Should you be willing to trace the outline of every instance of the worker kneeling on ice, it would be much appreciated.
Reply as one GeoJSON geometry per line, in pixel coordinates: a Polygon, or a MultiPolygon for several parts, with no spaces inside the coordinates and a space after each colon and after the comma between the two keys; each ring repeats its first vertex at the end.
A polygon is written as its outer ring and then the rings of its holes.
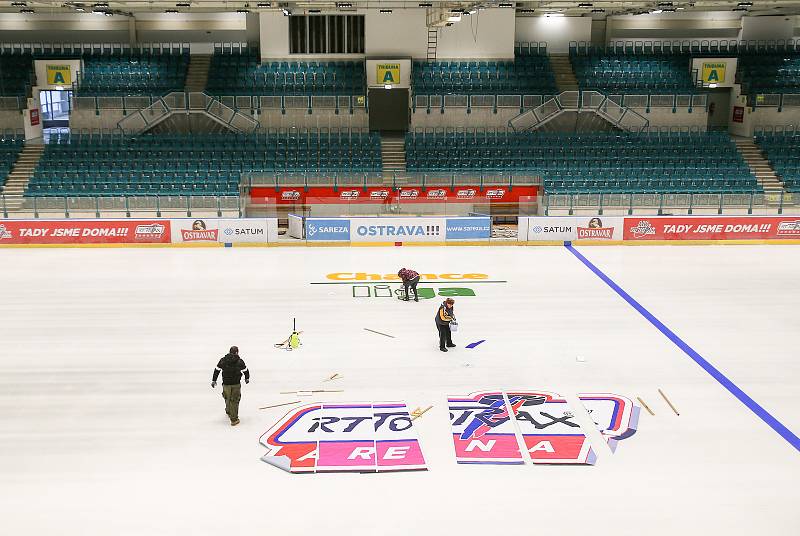
{"type": "Polygon", "coordinates": [[[440,306],[436,315],[435,320],[439,335],[439,349],[443,352],[448,352],[447,348],[451,348],[456,346],[451,339],[451,324],[455,327],[457,325],[454,313],[454,300],[448,297],[440,306]]]}

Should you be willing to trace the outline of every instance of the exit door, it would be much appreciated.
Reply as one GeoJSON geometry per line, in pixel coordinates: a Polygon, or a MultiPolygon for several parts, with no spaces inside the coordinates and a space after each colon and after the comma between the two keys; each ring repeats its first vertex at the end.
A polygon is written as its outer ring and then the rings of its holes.
{"type": "Polygon", "coordinates": [[[40,96],[42,123],[43,128],[68,127],[71,110],[71,103],[72,91],[68,90],[46,90],[40,92],[40,96]]]}

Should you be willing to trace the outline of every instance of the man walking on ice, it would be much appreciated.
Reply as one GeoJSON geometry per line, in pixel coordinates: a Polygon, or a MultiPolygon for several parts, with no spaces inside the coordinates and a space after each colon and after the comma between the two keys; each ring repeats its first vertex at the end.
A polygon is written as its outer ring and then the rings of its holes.
{"type": "Polygon", "coordinates": [[[414,301],[418,302],[417,284],[419,283],[420,277],[417,272],[402,267],[397,274],[399,276],[403,283],[405,294],[403,301],[409,301],[409,287],[414,291],[414,301]]]}
{"type": "Polygon", "coordinates": [[[226,403],[226,412],[231,422],[231,426],[237,426],[240,422],[238,415],[239,403],[241,399],[241,378],[244,374],[245,383],[249,384],[250,378],[250,374],[245,363],[239,356],[239,350],[237,346],[231,346],[229,353],[220,360],[213,373],[211,386],[215,389],[220,372],[222,372],[222,383],[223,391],[222,395],[226,403]]]}
{"type": "Polygon", "coordinates": [[[447,352],[447,348],[455,347],[456,345],[452,343],[450,323],[455,321],[454,308],[454,300],[451,298],[447,298],[440,306],[437,312],[435,319],[439,335],[439,343],[440,351],[447,352]]]}

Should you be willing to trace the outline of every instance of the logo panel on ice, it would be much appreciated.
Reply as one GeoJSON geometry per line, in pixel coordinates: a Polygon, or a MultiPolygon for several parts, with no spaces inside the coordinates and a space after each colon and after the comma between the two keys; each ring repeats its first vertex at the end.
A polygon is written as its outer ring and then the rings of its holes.
{"type": "Polygon", "coordinates": [[[310,241],[350,241],[350,236],[351,224],[350,220],[344,219],[324,219],[310,218],[306,220],[306,239],[310,241]]]}
{"type": "Polygon", "coordinates": [[[474,393],[465,397],[449,397],[448,402],[457,464],[524,464],[519,448],[515,431],[502,392],[496,391],[474,393]]]}
{"type": "Polygon", "coordinates": [[[515,421],[524,447],[532,464],[580,464],[593,465],[597,459],[586,436],[579,424],[574,421],[574,415],[566,401],[554,393],[539,391],[535,392],[508,392],[507,396],[515,417],[515,421]]]}
{"type": "Polygon", "coordinates": [[[425,461],[405,403],[350,403],[346,404],[312,404],[291,411],[260,438],[260,443],[269,450],[261,459],[267,463],[292,473],[315,472],[368,472],[426,470],[425,461]]]}

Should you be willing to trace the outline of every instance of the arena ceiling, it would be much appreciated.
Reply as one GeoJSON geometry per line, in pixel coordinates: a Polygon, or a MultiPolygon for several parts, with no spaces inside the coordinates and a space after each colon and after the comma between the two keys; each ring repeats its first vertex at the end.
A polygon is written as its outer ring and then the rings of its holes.
{"type": "Polygon", "coordinates": [[[104,15],[166,12],[175,13],[287,11],[292,14],[345,13],[361,9],[397,10],[424,7],[458,10],[474,13],[482,9],[515,9],[518,16],[586,16],[598,18],[614,15],[628,15],[668,13],[685,13],[711,11],[726,11],[754,16],[800,14],[800,0],[754,0],[750,2],[737,0],[655,1],[617,1],[595,0],[582,2],[554,0],[550,1],[529,1],[511,2],[500,0],[489,0],[478,2],[427,0],[410,1],[396,0],[352,0],[343,2],[322,0],[308,0],[273,2],[241,0],[130,0],[113,1],[31,0],[4,0],[0,6],[0,12],[11,13],[19,12],[31,14],[75,12],[104,15]]]}

